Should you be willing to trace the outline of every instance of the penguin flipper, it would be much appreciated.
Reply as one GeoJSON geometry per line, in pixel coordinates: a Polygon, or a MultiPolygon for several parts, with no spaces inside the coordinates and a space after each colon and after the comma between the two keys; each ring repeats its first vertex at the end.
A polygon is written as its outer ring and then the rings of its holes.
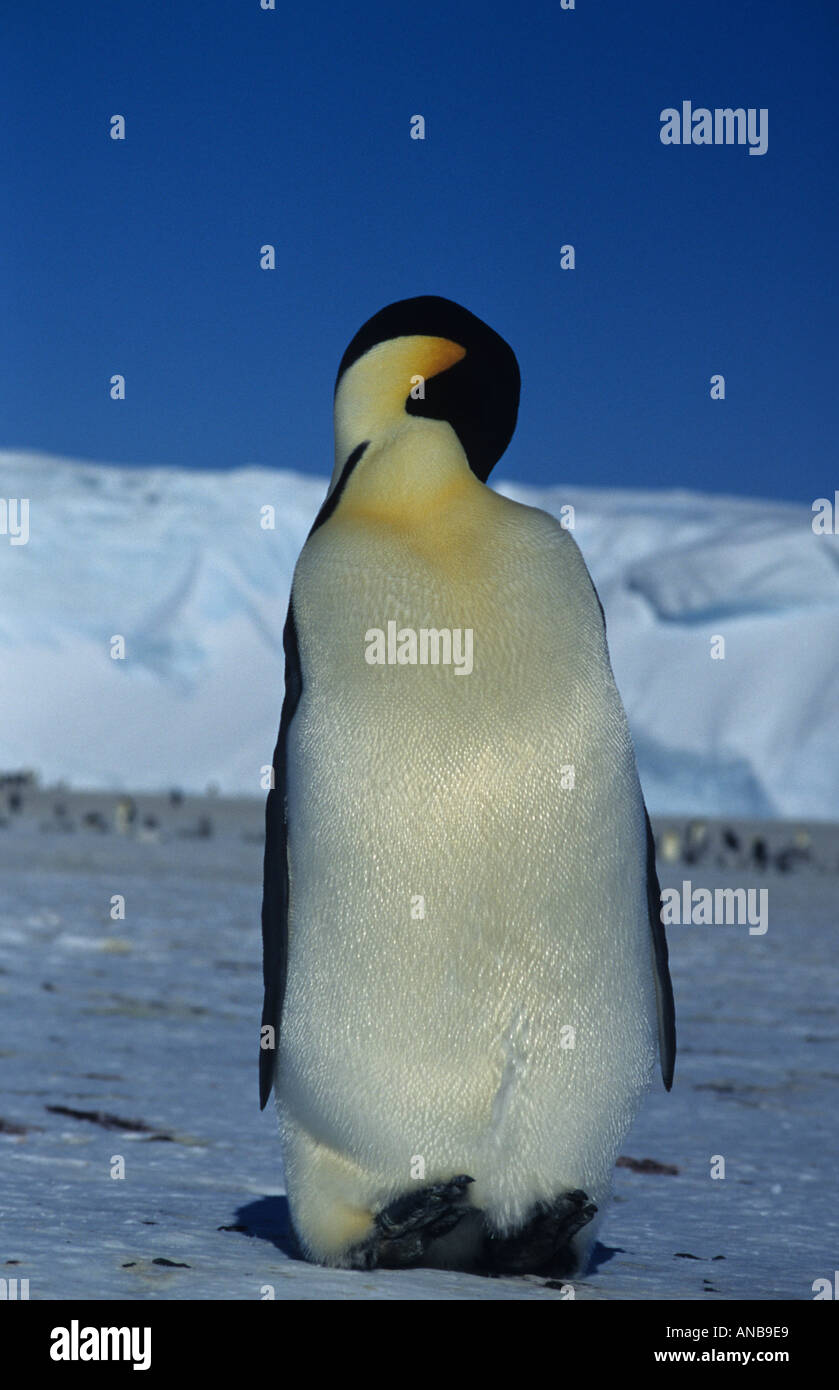
{"type": "MultiPolygon", "coordinates": [[[[655,842],[647,809],[644,804],[647,855],[646,874],[648,909],[651,933],[657,1008],[660,1066],[665,1089],[669,1091],[672,1086],[676,1052],[675,1011],[666,935],[661,919],[661,891],[656,869],[655,842]]],[[[602,619],[604,639],[606,635],[605,612],[597,590],[589,576],[602,619]]]]}
{"type": "Polygon", "coordinates": [[[287,851],[286,748],[289,727],[302,692],[302,678],[292,599],[290,600],[283,636],[285,659],[285,690],[278,738],[273,759],[273,785],[267,797],[262,912],[263,964],[264,994],[259,1064],[260,1086],[260,1109],[266,1105],[274,1082],[287,968],[289,880],[287,851]],[[266,1034],[266,1027],[274,1031],[266,1034]]]}
{"type": "Polygon", "coordinates": [[[648,813],[645,805],[644,810],[646,826],[647,848],[647,894],[652,943],[657,1005],[660,1061],[662,1077],[665,1088],[669,1091],[672,1085],[676,1052],[675,1009],[669,966],[668,949],[664,927],[661,920],[661,892],[656,868],[655,853],[655,842],[648,813]]]}

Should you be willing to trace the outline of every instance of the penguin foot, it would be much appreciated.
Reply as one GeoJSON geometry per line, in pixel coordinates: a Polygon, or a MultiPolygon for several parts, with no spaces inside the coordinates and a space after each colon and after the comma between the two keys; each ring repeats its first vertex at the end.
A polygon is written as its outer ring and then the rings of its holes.
{"type": "Polygon", "coordinates": [[[446,1182],[429,1185],[401,1195],[376,1215],[374,1231],[366,1241],[350,1250],[348,1260],[350,1268],[368,1270],[378,1267],[403,1268],[418,1264],[431,1243],[454,1228],[470,1209],[467,1188],[474,1180],[466,1175],[459,1175],[446,1182]]]}
{"type": "Polygon", "coordinates": [[[522,1228],[511,1235],[499,1236],[488,1231],[485,1239],[484,1254],[488,1274],[546,1273],[563,1278],[576,1272],[578,1258],[572,1246],[573,1237],[594,1218],[597,1208],[584,1191],[578,1189],[560,1194],[552,1203],[538,1203],[522,1228]]]}

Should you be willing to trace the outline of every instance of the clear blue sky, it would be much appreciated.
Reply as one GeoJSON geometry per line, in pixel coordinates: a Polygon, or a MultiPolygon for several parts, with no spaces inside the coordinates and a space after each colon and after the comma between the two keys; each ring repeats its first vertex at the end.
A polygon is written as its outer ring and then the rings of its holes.
{"type": "Polygon", "coordinates": [[[364,320],[391,300],[428,292],[457,299],[503,334],[518,354],[523,380],[519,429],[495,476],[533,483],[686,488],[810,500],[833,493],[837,477],[837,11],[831,0],[797,6],[772,0],[677,3],[578,0],[573,12],[552,3],[278,3],[277,12],[262,12],[258,0],[119,0],[87,5],[43,0],[3,8],[0,69],[4,92],[0,447],[33,448],[101,461],[222,468],[254,463],[327,475],[331,469],[331,391],[342,350],[364,320]],[[682,103],[769,108],[769,151],[753,157],[746,147],[662,146],[659,112],[682,103]],[[115,371],[127,377],[127,400],[111,402],[107,382],[115,371]],[[259,246],[277,246],[277,270],[259,270],[259,246]],[[409,139],[409,118],[420,112],[427,122],[425,142],[409,139]],[[109,139],[109,118],[126,116],[126,142],[109,139]],[[709,399],[709,378],[724,373],[726,401],[709,399]],[[576,246],[576,270],[560,270],[559,247],[576,246]]]}

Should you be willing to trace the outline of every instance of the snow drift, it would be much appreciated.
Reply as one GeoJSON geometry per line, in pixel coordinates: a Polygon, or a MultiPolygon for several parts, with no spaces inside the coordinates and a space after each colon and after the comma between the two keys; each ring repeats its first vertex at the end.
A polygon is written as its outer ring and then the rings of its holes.
{"type": "MultiPolygon", "coordinates": [[[[225,472],[103,466],[10,451],[0,453],[0,499],[29,499],[29,539],[23,545],[0,533],[0,771],[31,767],[45,781],[95,788],[203,790],[212,782],[225,794],[261,795],[261,769],[271,761],[283,691],[282,632],[293,565],[325,492],[326,480],[255,467],[225,472]],[[125,640],[125,660],[111,659],[112,638],[125,640]]],[[[807,506],[690,494],[611,491],[570,487],[543,490],[500,484],[504,494],[557,515],[572,506],[574,531],[604,605],[613,665],[632,728],[644,790],[652,812],[838,819],[836,749],[839,744],[839,538],[814,534],[807,506]],[[711,658],[719,638],[724,640],[724,659],[711,658]]]]}

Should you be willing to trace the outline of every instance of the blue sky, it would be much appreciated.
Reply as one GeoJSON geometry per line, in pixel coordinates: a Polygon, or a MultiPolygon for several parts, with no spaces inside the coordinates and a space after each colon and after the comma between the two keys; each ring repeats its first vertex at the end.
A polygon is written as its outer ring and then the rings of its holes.
{"type": "Polygon", "coordinates": [[[256,0],[76,5],[45,1],[7,8],[2,19],[6,220],[1,236],[0,447],[38,449],[104,462],[222,468],[255,463],[327,475],[331,469],[331,391],[342,350],[365,318],[394,299],[431,292],[457,299],[503,334],[517,352],[524,380],[518,430],[494,477],[533,483],[694,489],[807,500],[834,493],[836,474],[836,11],[829,1],[799,7],[772,0],[664,3],[490,4],[289,4],[265,13],[256,0]],[[753,157],[746,147],[662,146],[659,111],[682,103],[769,109],[768,151],[753,157]],[[109,400],[108,381],[116,371],[126,376],[126,401],[109,400]],[[259,270],[261,244],[276,245],[277,270],[259,270]],[[725,374],[726,401],[710,400],[710,376],[725,374]],[[126,141],[108,138],[113,113],[126,117],[126,141]],[[410,116],[426,117],[426,141],[410,140],[410,116]],[[560,270],[562,244],[576,247],[576,270],[560,270]]]}

